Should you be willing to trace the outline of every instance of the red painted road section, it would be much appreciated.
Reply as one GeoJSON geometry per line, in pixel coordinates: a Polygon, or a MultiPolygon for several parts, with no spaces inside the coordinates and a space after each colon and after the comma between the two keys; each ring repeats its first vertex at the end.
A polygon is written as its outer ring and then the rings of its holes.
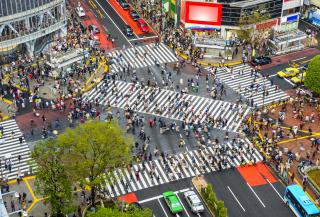
{"type": "MultiPolygon", "coordinates": [[[[81,5],[84,9],[87,17],[82,19],[81,19],[83,24],[87,27],[90,25],[94,25],[98,27],[100,31],[100,33],[99,34],[95,34],[99,37],[100,44],[99,47],[106,50],[114,48],[112,42],[107,40],[107,33],[103,27],[88,6],[86,2],[80,1],[81,5]]],[[[73,4],[77,4],[79,2],[74,0],[73,4]]]]}
{"type": "MultiPolygon", "coordinates": [[[[311,48],[301,51],[294,52],[289,54],[272,57],[272,63],[261,67],[262,69],[263,70],[268,69],[277,65],[287,63],[291,60],[293,60],[301,58],[308,56],[320,54],[320,50],[316,48],[311,48]]],[[[303,61],[303,60],[304,59],[300,60],[303,61]]]]}
{"type": "Polygon", "coordinates": [[[268,184],[267,179],[272,183],[277,182],[277,179],[272,175],[267,167],[262,163],[258,163],[254,166],[243,166],[237,167],[237,169],[238,171],[248,184],[252,187],[262,185],[268,184]]]}
{"type": "MultiPolygon", "coordinates": [[[[122,8],[116,0],[108,0],[109,4],[115,9],[119,16],[121,16],[124,21],[130,26],[135,34],[140,35],[145,34],[145,33],[141,31],[136,22],[132,19],[130,15],[130,11],[133,8],[131,7],[130,6],[130,10],[124,10],[122,8]]],[[[149,33],[152,33],[152,31],[149,27],[149,33]]]]}

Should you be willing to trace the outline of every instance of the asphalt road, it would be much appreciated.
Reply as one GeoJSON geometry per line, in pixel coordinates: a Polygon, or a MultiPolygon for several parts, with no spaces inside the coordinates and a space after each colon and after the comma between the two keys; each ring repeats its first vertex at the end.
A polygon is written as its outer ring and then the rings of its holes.
{"type": "Polygon", "coordinates": [[[216,193],[218,198],[224,201],[225,205],[228,209],[228,216],[231,217],[257,217],[255,216],[264,217],[262,216],[269,217],[285,217],[295,216],[291,212],[289,208],[283,203],[280,197],[283,193],[285,188],[280,182],[258,186],[252,187],[250,188],[246,182],[242,177],[239,172],[235,169],[236,170],[226,170],[221,172],[209,174],[205,175],[205,179],[212,184],[216,193]],[[278,193],[273,189],[275,188],[278,192],[278,193]]]}
{"type": "MultiPolygon", "coordinates": [[[[184,208],[183,212],[178,214],[178,216],[183,217],[193,217],[198,216],[192,212],[185,199],[183,193],[188,190],[192,190],[196,192],[192,187],[191,178],[173,182],[155,187],[136,192],[139,201],[143,207],[147,207],[153,210],[154,217],[173,217],[177,215],[171,213],[167,205],[164,200],[161,196],[163,192],[170,191],[175,192],[182,204],[184,208]]],[[[211,216],[209,212],[206,207],[204,212],[199,216],[204,217],[209,217],[211,216]]]]}
{"type": "Polygon", "coordinates": [[[135,36],[128,37],[123,33],[123,29],[126,24],[121,18],[107,2],[108,1],[102,0],[91,0],[94,4],[92,5],[88,3],[88,5],[94,13],[97,13],[96,8],[93,8],[93,5],[95,5],[100,10],[104,16],[105,17],[97,16],[101,24],[105,26],[108,31],[109,34],[111,34],[111,37],[115,39],[115,44],[117,47],[121,47],[125,46],[127,47],[132,46],[132,43],[128,40],[136,38],[135,36]]]}
{"type": "MultiPolygon", "coordinates": [[[[280,197],[283,193],[285,188],[280,182],[273,183],[269,183],[265,185],[257,186],[250,188],[236,169],[234,170],[226,170],[205,175],[205,179],[212,184],[219,199],[223,200],[228,210],[228,216],[231,217],[281,217],[293,217],[294,215],[289,208],[285,205],[280,197]]],[[[136,194],[142,206],[152,209],[156,217],[167,217],[176,216],[171,214],[161,195],[166,191],[175,191],[185,207],[184,212],[178,215],[188,217],[195,216],[186,203],[183,197],[183,193],[178,191],[186,191],[193,188],[190,177],[188,178],[147,189],[136,192],[136,194]]],[[[207,210],[200,216],[211,216],[207,210]]]]}

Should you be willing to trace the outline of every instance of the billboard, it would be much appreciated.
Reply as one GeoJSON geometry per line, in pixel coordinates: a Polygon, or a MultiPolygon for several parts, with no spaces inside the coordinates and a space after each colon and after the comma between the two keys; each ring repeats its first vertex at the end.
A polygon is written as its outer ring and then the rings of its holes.
{"type": "Polygon", "coordinates": [[[203,2],[198,2],[186,1],[184,5],[183,3],[182,6],[186,5],[185,6],[185,23],[196,24],[211,25],[216,26],[220,26],[221,24],[222,8],[222,4],[203,2]]]}

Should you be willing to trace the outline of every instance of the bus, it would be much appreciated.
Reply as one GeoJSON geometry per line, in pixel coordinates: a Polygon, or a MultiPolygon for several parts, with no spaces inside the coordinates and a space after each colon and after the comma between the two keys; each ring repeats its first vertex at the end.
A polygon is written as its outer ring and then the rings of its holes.
{"type": "Polygon", "coordinates": [[[320,211],[317,207],[306,194],[298,185],[289,185],[291,186],[287,186],[285,192],[284,197],[284,201],[291,209],[297,217],[320,217],[320,211]]]}

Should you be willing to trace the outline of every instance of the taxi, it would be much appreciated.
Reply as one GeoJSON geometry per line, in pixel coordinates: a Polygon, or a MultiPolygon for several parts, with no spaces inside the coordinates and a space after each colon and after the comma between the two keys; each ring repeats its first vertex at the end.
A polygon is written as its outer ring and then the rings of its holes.
{"type": "Polygon", "coordinates": [[[295,68],[285,68],[287,69],[277,72],[277,75],[282,78],[291,77],[292,77],[298,74],[299,73],[299,69],[295,68]]]}

